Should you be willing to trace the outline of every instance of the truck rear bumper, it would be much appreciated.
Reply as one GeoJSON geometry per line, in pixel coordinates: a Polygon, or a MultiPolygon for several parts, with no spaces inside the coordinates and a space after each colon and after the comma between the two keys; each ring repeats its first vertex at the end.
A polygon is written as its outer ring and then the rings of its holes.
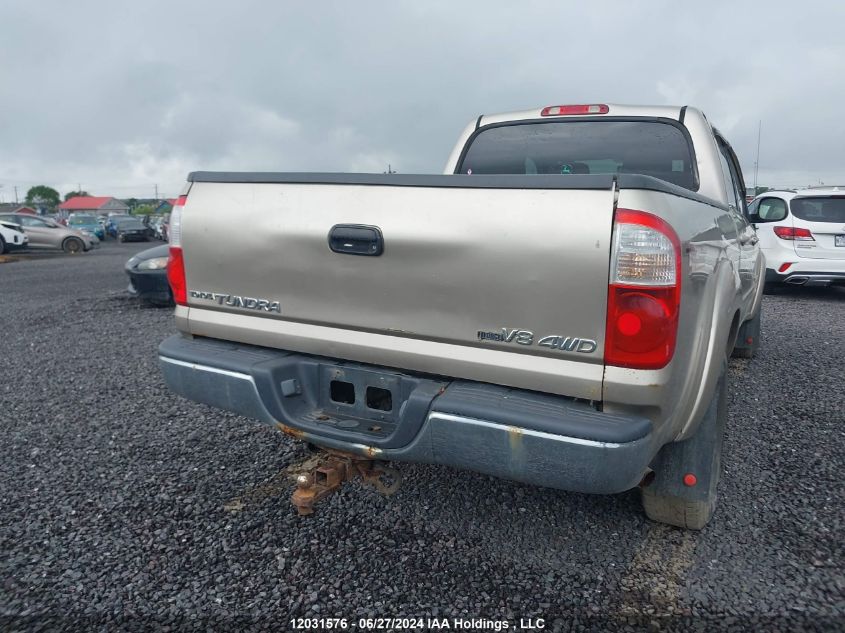
{"type": "Polygon", "coordinates": [[[440,464],[542,486],[591,493],[615,493],[637,486],[659,447],[654,445],[651,422],[645,418],[598,412],[586,403],[540,393],[438,377],[407,374],[391,369],[208,339],[190,339],[178,335],[165,340],[159,348],[160,363],[167,384],[182,396],[281,427],[284,432],[314,444],[386,460],[440,464]]]}

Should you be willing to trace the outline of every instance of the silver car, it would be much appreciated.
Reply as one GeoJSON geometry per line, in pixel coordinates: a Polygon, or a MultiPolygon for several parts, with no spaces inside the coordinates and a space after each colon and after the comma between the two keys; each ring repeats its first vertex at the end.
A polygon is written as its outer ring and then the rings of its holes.
{"type": "Polygon", "coordinates": [[[5,219],[22,225],[29,239],[30,249],[60,249],[68,253],[76,253],[90,250],[95,246],[94,237],[64,226],[50,219],[24,213],[14,213],[10,214],[0,214],[0,219],[5,219]]]}

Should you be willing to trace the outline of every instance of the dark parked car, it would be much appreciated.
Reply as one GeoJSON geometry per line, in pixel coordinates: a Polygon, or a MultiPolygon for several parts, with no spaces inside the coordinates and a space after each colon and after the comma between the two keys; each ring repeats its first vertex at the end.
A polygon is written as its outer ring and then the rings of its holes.
{"type": "Polygon", "coordinates": [[[168,283],[167,274],[167,264],[169,249],[168,245],[161,245],[142,251],[127,261],[125,268],[130,280],[127,290],[131,295],[154,305],[165,306],[173,305],[172,293],[168,283]]]}
{"type": "Polygon", "coordinates": [[[116,227],[116,236],[119,242],[134,241],[148,241],[150,236],[150,232],[140,219],[133,217],[127,218],[118,218],[113,220],[116,227]]]}
{"type": "Polygon", "coordinates": [[[105,225],[106,235],[117,239],[118,222],[130,219],[134,219],[133,216],[122,214],[114,214],[109,216],[106,218],[105,225]]]}

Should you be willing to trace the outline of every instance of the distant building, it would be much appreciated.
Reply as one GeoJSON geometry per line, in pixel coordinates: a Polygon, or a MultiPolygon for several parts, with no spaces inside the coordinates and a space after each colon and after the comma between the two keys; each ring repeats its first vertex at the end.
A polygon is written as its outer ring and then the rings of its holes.
{"type": "Polygon", "coordinates": [[[95,214],[118,213],[129,213],[129,206],[120,200],[113,197],[77,196],[69,199],[59,205],[58,210],[61,215],[65,215],[71,213],[90,213],[95,214]]]}
{"type": "Polygon", "coordinates": [[[33,208],[28,206],[17,203],[0,203],[0,213],[24,213],[28,214],[37,215],[37,211],[33,208]]]}

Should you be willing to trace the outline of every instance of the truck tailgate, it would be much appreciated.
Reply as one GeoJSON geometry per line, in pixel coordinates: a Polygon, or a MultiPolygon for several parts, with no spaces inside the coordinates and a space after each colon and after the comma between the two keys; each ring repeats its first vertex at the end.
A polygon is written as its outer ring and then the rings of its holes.
{"type": "Polygon", "coordinates": [[[611,176],[546,177],[542,176],[340,176],[254,175],[196,173],[182,215],[182,241],[189,294],[188,328],[193,334],[532,389],[591,399],[600,399],[609,259],[615,184],[611,176]],[[335,225],[363,225],[380,228],[384,251],[375,257],[332,252],[328,236],[335,225]]]}

